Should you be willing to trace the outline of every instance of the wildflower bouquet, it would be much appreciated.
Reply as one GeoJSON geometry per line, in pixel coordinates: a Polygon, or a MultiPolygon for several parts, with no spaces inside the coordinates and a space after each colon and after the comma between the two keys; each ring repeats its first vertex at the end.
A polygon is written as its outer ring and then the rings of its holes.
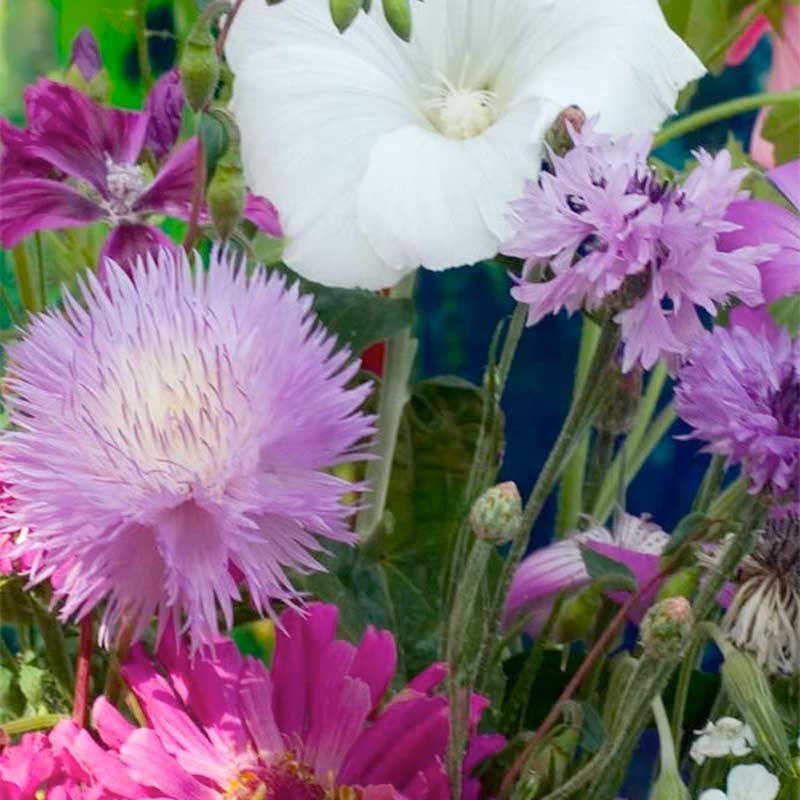
{"type": "MultiPolygon", "coordinates": [[[[0,194],[4,367],[0,445],[0,799],[5,800],[475,800],[479,799],[799,800],[800,774],[800,6],[793,0],[715,3],[705,0],[225,0],[169,2],[171,31],[154,30],[142,0],[126,0],[108,14],[131,30],[141,96],[138,108],[118,108],[119,87],[89,26],[76,34],[64,67],[26,86],[24,122],[0,118],[0,194]],[[495,327],[481,385],[447,376],[415,381],[415,284],[420,267],[436,271],[484,262],[517,304],[495,327]],[[526,497],[502,477],[505,393],[522,337],[536,338],[538,322],[563,310],[581,319],[580,354],[558,353],[575,387],[547,456],[526,497]],[[626,507],[627,489],[678,416],[705,453],[706,473],[672,530],[626,507]],[[773,42],[770,90],[687,111],[698,80],[742,61],[765,34],[773,42]],[[758,110],[749,153],[731,137],[723,148],[703,138],[709,124],[758,110]],[[177,41],[173,60],[155,80],[151,46],[159,37],[177,41]],[[686,164],[664,147],[689,133],[697,146],[686,164]],[[542,546],[531,541],[551,498],[557,509],[542,546]]],[[[527,421],[538,426],[534,393],[527,421]]]]}

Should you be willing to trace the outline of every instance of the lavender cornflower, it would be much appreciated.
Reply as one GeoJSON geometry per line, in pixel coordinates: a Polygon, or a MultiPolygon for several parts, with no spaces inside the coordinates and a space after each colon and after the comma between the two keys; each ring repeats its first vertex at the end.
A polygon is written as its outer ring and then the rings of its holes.
{"type": "Polygon", "coordinates": [[[215,250],[207,273],[197,258],[194,274],[187,257],[162,250],[157,259],[138,260],[131,278],[114,262],[108,262],[106,290],[91,274],[82,288],[84,306],[67,296],[65,312],[51,311],[34,318],[24,338],[10,349],[10,418],[15,430],[3,433],[0,479],[10,485],[14,500],[8,527],[28,525],[32,531],[17,548],[14,557],[33,556],[29,577],[37,583],[62,570],[55,597],[63,601],[62,618],[80,618],[104,601],[99,638],[107,646],[122,624],[139,636],[157,613],[160,635],[168,624],[182,624],[196,646],[218,633],[218,608],[228,627],[243,584],[256,611],[270,613],[275,599],[293,607],[300,601],[286,570],[306,572],[322,568],[314,556],[322,539],[351,543],[357,538],[345,523],[355,507],[345,503],[345,493],[363,488],[327,471],[335,464],[365,458],[363,444],[372,431],[372,420],[359,410],[371,387],[347,388],[359,365],[318,322],[311,309],[312,299],[259,267],[248,278],[244,263],[226,252],[215,250]]]}
{"type": "Polygon", "coordinates": [[[647,370],[665,356],[673,367],[703,329],[697,310],[698,306],[714,316],[718,305],[734,296],[751,305],[763,302],[757,265],[774,251],[770,246],[748,246],[722,253],[717,247],[719,234],[739,227],[724,218],[730,202],[747,195],[738,191],[746,170],[732,170],[729,152],[723,151],[713,158],[703,150],[695,154],[700,164],[682,185],[660,180],[646,160],[653,140],[649,136],[613,138],[595,131],[596,120],[590,120],[578,132],[571,130],[574,147],[561,157],[550,151],[551,172],[543,171],[537,183],[528,182],[525,196],[511,204],[515,236],[502,248],[504,253],[526,259],[523,277],[511,291],[516,300],[529,304],[529,325],[563,308],[569,311],[611,309],[620,328],[624,345],[623,369],[627,372],[638,362],[647,370]]]}
{"type": "Polygon", "coordinates": [[[706,441],[706,450],[726,457],[729,464],[741,464],[749,477],[752,493],[768,491],[776,505],[800,507],[800,340],[792,341],[785,330],[772,334],[763,328],[753,333],[740,325],[729,329],[719,328],[704,335],[692,346],[685,366],[680,370],[676,398],[678,414],[694,429],[689,437],[706,441]]]}

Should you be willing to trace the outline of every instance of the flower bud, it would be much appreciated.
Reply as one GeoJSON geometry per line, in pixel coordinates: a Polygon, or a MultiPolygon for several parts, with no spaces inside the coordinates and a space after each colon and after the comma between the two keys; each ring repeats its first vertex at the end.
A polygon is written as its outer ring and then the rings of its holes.
{"type": "Polygon", "coordinates": [[[787,771],[791,771],[791,759],[788,739],[766,675],[754,657],[750,654],[739,650],[725,641],[718,641],[723,650],[724,660],[721,671],[723,686],[731,700],[753,732],[762,751],[787,771]]]}
{"type": "Polygon", "coordinates": [[[361,9],[363,4],[362,0],[330,0],[330,11],[333,21],[340,33],[344,33],[350,26],[361,9]]]}
{"type": "Polygon", "coordinates": [[[229,237],[242,217],[246,196],[246,185],[238,145],[231,143],[217,165],[207,193],[207,205],[214,225],[220,237],[224,239],[229,237]]]}
{"type": "Polygon", "coordinates": [[[599,584],[593,584],[583,589],[563,602],[560,609],[553,628],[553,640],[563,643],[567,643],[585,639],[596,623],[597,617],[604,594],[604,587],[599,584]]]}
{"type": "Polygon", "coordinates": [[[691,800],[691,796],[689,791],[683,782],[677,770],[673,769],[662,769],[650,795],[649,800],[691,800]]]}
{"type": "Polygon", "coordinates": [[[561,156],[573,148],[572,132],[576,133],[580,132],[586,120],[586,115],[577,105],[571,105],[564,109],[558,116],[546,135],[546,142],[556,155],[561,156]]]}
{"type": "Polygon", "coordinates": [[[492,544],[501,545],[511,540],[516,534],[521,523],[522,513],[522,501],[515,482],[504,482],[488,489],[474,502],[470,515],[470,521],[473,531],[477,537],[492,544]]]}
{"type": "Polygon", "coordinates": [[[691,605],[685,597],[669,597],[657,603],[649,609],[641,625],[641,638],[646,655],[659,660],[680,660],[689,642],[693,626],[693,617],[691,605]]]}
{"type": "Polygon", "coordinates": [[[202,17],[193,27],[188,36],[180,65],[181,80],[188,105],[195,112],[201,111],[212,98],[218,82],[220,73],[220,64],[215,49],[215,41],[209,30],[207,23],[202,17]]]}
{"type": "Polygon", "coordinates": [[[76,67],[85,81],[89,83],[103,68],[97,41],[89,28],[83,27],[73,41],[69,64],[76,67]]]}
{"type": "Polygon", "coordinates": [[[396,35],[401,39],[407,42],[411,39],[412,21],[412,16],[409,0],[383,0],[383,9],[386,20],[396,35]]]}

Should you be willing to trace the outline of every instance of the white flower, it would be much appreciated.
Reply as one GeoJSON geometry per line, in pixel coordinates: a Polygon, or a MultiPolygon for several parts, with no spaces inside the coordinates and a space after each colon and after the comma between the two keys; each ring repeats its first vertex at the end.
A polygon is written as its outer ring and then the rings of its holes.
{"type": "Polygon", "coordinates": [[[727,793],[717,789],[707,790],[701,794],[699,800],[775,800],[780,789],[780,784],[777,777],[760,764],[738,765],[729,772],[727,780],[727,793]]]}
{"type": "Polygon", "coordinates": [[[690,756],[698,764],[702,764],[706,758],[719,758],[727,756],[741,757],[749,754],[755,742],[753,733],[749,726],[738,720],[730,717],[722,717],[715,723],[709,721],[703,729],[694,733],[698,735],[690,750],[690,756]]]}
{"type": "Polygon", "coordinates": [[[538,172],[544,134],[562,108],[577,103],[588,115],[601,114],[602,126],[611,133],[655,129],[672,110],[679,89],[705,71],[696,57],[666,24],[656,0],[438,0],[413,3],[412,42],[401,42],[389,29],[377,2],[341,36],[330,20],[327,0],[294,0],[269,7],[263,0],[245,0],[229,34],[226,54],[236,77],[232,107],[241,131],[245,170],[250,188],[276,202],[288,240],[284,260],[304,276],[331,285],[379,288],[391,285],[420,265],[439,270],[491,257],[510,233],[506,206],[538,172]]]}

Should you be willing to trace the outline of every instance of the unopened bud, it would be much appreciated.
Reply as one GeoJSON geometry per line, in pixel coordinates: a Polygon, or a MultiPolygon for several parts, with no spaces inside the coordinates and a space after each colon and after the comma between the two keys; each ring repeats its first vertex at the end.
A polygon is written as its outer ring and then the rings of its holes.
{"type": "Polygon", "coordinates": [[[383,7],[384,15],[388,23],[396,35],[404,41],[409,41],[411,37],[412,25],[412,15],[409,0],[383,0],[383,7]]]}
{"type": "Polygon", "coordinates": [[[581,640],[585,640],[596,623],[599,609],[604,595],[604,587],[600,584],[593,584],[586,587],[573,596],[567,598],[562,604],[553,627],[553,640],[562,643],[568,643],[581,640]]]}
{"type": "Polygon", "coordinates": [[[689,642],[693,627],[693,615],[691,605],[685,597],[671,597],[655,604],[648,611],[641,625],[641,638],[646,655],[663,661],[680,660],[689,642]]]}
{"type": "Polygon", "coordinates": [[[586,119],[584,112],[578,106],[572,105],[564,109],[558,116],[546,135],[546,142],[554,153],[560,156],[572,149],[574,145],[573,136],[581,131],[586,119]]]}
{"type": "Polygon", "coordinates": [[[477,537],[492,544],[501,545],[511,540],[516,534],[521,523],[522,513],[522,501],[515,482],[504,482],[488,489],[474,502],[470,515],[470,521],[473,531],[477,537]]]}
{"type": "Polygon", "coordinates": [[[754,733],[760,748],[773,761],[778,763],[788,771],[791,771],[791,757],[788,739],[766,675],[754,657],[750,654],[739,650],[726,641],[717,641],[723,650],[724,660],[721,670],[723,686],[731,700],[754,733]]]}
{"type": "Polygon", "coordinates": [[[246,185],[241,160],[239,147],[232,142],[216,166],[216,170],[208,187],[207,198],[208,209],[215,227],[220,237],[224,239],[229,237],[242,217],[246,196],[246,185]]]}
{"type": "Polygon", "coordinates": [[[638,364],[626,373],[622,371],[621,358],[613,358],[606,371],[605,376],[606,394],[595,424],[598,429],[618,435],[630,432],[638,412],[642,394],[643,382],[643,371],[638,364]]]}
{"type": "Polygon", "coordinates": [[[681,779],[680,775],[676,769],[662,769],[650,795],[649,800],[691,800],[691,794],[681,779]]]}
{"type": "Polygon", "coordinates": [[[97,41],[89,28],[83,27],[73,41],[69,64],[76,67],[85,81],[90,82],[103,68],[97,41]]]}
{"type": "Polygon", "coordinates": [[[330,0],[330,11],[333,22],[341,33],[344,33],[350,26],[361,9],[363,5],[362,0],[330,0]]]}
{"type": "Polygon", "coordinates": [[[690,567],[679,571],[668,577],[662,585],[657,598],[659,601],[669,599],[667,598],[681,597],[687,598],[692,596],[696,590],[699,584],[701,571],[696,567],[690,567]]]}
{"type": "Polygon", "coordinates": [[[218,82],[220,73],[220,64],[215,48],[215,41],[210,32],[207,21],[201,17],[194,25],[188,36],[180,65],[181,80],[188,105],[195,112],[201,111],[212,98],[218,82]]]}

